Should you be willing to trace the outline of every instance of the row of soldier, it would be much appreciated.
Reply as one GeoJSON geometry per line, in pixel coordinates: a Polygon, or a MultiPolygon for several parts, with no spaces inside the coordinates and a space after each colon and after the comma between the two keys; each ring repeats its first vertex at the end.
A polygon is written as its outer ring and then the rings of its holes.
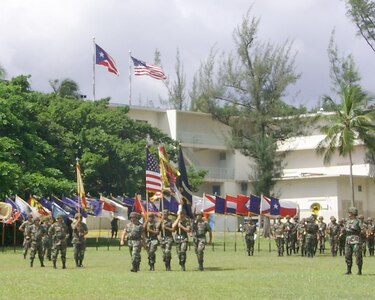
{"type": "MultiPolygon", "coordinates": [[[[59,253],[62,261],[62,268],[66,269],[66,260],[67,238],[69,234],[68,226],[64,223],[62,215],[57,216],[55,222],[49,217],[45,217],[42,224],[39,217],[34,218],[30,213],[27,219],[18,229],[24,233],[23,250],[23,256],[25,260],[29,249],[30,249],[30,267],[33,267],[35,258],[37,253],[41,267],[44,267],[44,260],[45,256],[50,262],[52,260],[54,269],[57,269],[57,260],[59,253]]],[[[85,251],[85,237],[88,233],[88,229],[86,224],[82,222],[82,217],[79,213],[75,215],[74,220],[71,225],[73,237],[72,240],[74,251],[74,258],[76,263],[76,267],[83,267],[83,263],[85,251]]]]}

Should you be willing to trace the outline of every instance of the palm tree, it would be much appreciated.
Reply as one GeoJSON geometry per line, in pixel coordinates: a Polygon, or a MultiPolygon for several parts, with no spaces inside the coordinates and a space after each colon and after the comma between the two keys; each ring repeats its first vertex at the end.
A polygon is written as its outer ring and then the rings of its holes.
{"type": "Polygon", "coordinates": [[[4,79],[6,75],[6,71],[0,64],[0,79],[4,79]]]}
{"type": "Polygon", "coordinates": [[[79,91],[79,87],[77,83],[73,80],[67,78],[61,81],[57,79],[52,80],[48,80],[54,92],[54,94],[64,97],[74,98],[78,99],[80,96],[78,92],[79,91]]]}
{"type": "MultiPolygon", "coordinates": [[[[355,206],[353,176],[353,169],[352,154],[357,141],[362,141],[367,148],[371,151],[375,151],[375,140],[374,109],[370,110],[366,108],[369,96],[361,90],[360,86],[354,85],[349,85],[343,89],[342,96],[342,102],[340,106],[333,105],[335,114],[331,119],[329,124],[322,126],[321,130],[326,136],[319,144],[317,148],[317,153],[324,156],[324,163],[327,164],[329,163],[333,154],[338,150],[340,156],[349,157],[350,169],[350,175],[351,197],[352,206],[355,206]]],[[[325,95],[324,101],[334,104],[334,101],[329,97],[325,95]]]]}

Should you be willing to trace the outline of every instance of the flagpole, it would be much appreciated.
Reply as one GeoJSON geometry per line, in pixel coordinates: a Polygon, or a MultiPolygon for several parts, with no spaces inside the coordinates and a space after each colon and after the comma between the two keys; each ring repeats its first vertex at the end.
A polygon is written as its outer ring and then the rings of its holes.
{"type": "Polygon", "coordinates": [[[95,37],[93,37],[93,100],[95,103],[95,72],[96,56],[96,50],[95,37]]]}
{"type": "Polygon", "coordinates": [[[131,88],[131,50],[129,50],[129,106],[131,106],[131,97],[132,99],[131,91],[132,93],[131,88]]]}
{"type": "Polygon", "coordinates": [[[16,251],[16,221],[13,222],[14,226],[13,234],[14,246],[14,254],[16,251]]]}
{"type": "Polygon", "coordinates": [[[2,222],[3,226],[2,227],[2,252],[4,252],[4,248],[5,236],[5,222],[2,222]]]}
{"type": "Polygon", "coordinates": [[[81,196],[79,186],[78,169],[79,163],[79,159],[77,156],[76,161],[76,171],[77,175],[76,173],[77,179],[77,189],[78,201],[78,205],[77,212],[80,213],[80,208],[82,204],[81,196]]]}

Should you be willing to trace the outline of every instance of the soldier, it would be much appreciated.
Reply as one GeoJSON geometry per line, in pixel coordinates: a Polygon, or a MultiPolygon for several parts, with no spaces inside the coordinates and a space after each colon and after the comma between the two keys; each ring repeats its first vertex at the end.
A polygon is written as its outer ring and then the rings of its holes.
{"type": "Polygon", "coordinates": [[[206,234],[209,233],[209,242],[207,243],[211,244],[212,240],[212,232],[208,222],[203,220],[203,214],[202,212],[198,212],[197,214],[196,212],[196,219],[194,223],[192,228],[195,251],[198,261],[198,269],[203,272],[204,252],[205,246],[207,241],[206,238],[206,234]]]}
{"type": "Polygon", "coordinates": [[[367,229],[367,225],[365,221],[364,220],[364,216],[362,215],[358,215],[358,217],[357,217],[360,223],[361,230],[360,237],[360,241],[362,245],[363,256],[367,256],[366,255],[367,246],[366,248],[367,235],[366,237],[367,229]]]}
{"type": "Polygon", "coordinates": [[[27,233],[30,237],[31,242],[30,253],[30,267],[33,267],[33,264],[36,252],[38,252],[38,256],[41,266],[41,267],[45,267],[43,261],[44,261],[43,250],[42,239],[45,234],[45,230],[43,226],[40,225],[40,219],[41,218],[37,217],[33,219],[34,223],[33,225],[27,227],[27,233]]]}
{"type": "Polygon", "coordinates": [[[76,263],[76,267],[83,267],[83,263],[85,251],[85,237],[88,233],[88,228],[86,224],[82,222],[82,217],[80,213],[76,213],[75,216],[74,220],[71,225],[73,233],[72,234],[72,242],[74,250],[74,258],[76,263]]]}
{"type": "Polygon", "coordinates": [[[141,249],[143,245],[145,248],[145,234],[144,230],[143,225],[139,223],[140,215],[136,212],[130,212],[130,218],[131,222],[128,223],[124,229],[123,233],[120,240],[120,245],[124,245],[124,242],[127,238],[130,253],[131,255],[132,267],[131,272],[135,272],[139,271],[141,259],[141,249]]]}
{"type": "Polygon", "coordinates": [[[347,265],[347,270],[346,275],[353,274],[351,273],[352,263],[352,258],[353,254],[355,255],[357,267],[358,267],[358,275],[362,275],[362,267],[363,263],[362,256],[362,244],[360,239],[361,229],[360,221],[357,219],[358,212],[357,208],[351,206],[348,210],[348,219],[345,228],[347,236],[346,235],[345,254],[345,261],[347,265]]]}
{"type": "Polygon", "coordinates": [[[176,232],[176,237],[177,251],[179,259],[179,263],[182,271],[185,271],[186,255],[186,253],[188,245],[188,235],[191,231],[189,220],[186,217],[185,211],[181,211],[172,226],[176,232]]]}
{"type": "Polygon", "coordinates": [[[48,260],[51,261],[51,257],[52,243],[51,237],[48,235],[48,231],[50,227],[52,224],[52,219],[50,216],[46,216],[43,221],[42,226],[44,227],[44,231],[45,233],[42,239],[43,251],[43,255],[45,258],[46,256],[48,260]]]}
{"type": "Polygon", "coordinates": [[[294,224],[290,222],[291,217],[288,215],[286,215],[286,221],[284,224],[284,240],[286,248],[287,256],[290,256],[292,252],[292,234],[294,226],[294,224]]]}
{"type": "Polygon", "coordinates": [[[301,256],[304,257],[306,253],[306,249],[305,245],[306,239],[306,231],[305,227],[306,221],[303,217],[297,226],[297,239],[299,247],[301,250],[301,256]]]}
{"type": "Polygon", "coordinates": [[[33,225],[33,217],[31,213],[27,215],[27,220],[22,223],[19,228],[20,231],[23,232],[24,236],[23,247],[24,247],[23,251],[23,255],[24,259],[26,259],[27,253],[31,245],[31,238],[29,234],[27,233],[29,232],[28,229],[29,226],[33,225]]]}
{"type": "Polygon", "coordinates": [[[298,216],[294,216],[293,221],[294,221],[293,225],[292,236],[292,244],[291,246],[294,254],[298,254],[299,250],[299,246],[297,237],[297,233],[299,224],[299,220],[298,216]]]}
{"type": "Polygon", "coordinates": [[[256,226],[253,221],[250,217],[245,217],[247,218],[244,218],[245,223],[243,227],[243,229],[245,233],[245,238],[247,249],[248,256],[253,255],[254,251],[254,244],[255,240],[256,226]]]}
{"type": "Polygon", "coordinates": [[[53,266],[55,270],[57,268],[56,263],[59,252],[60,252],[61,259],[62,263],[62,268],[66,270],[66,259],[67,241],[68,229],[67,225],[63,222],[63,218],[61,214],[56,217],[56,222],[50,226],[48,233],[52,238],[52,256],[53,266]]]}
{"type": "Polygon", "coordinates": [[[155,269],[154,267],[156,259],[156,252],[159,241],[158,237],[159,233],[160,224],[156,218],[155,214],[151,213],[150,212],[149,217],[144,224],[144,228],[146,233],[147,239],[146,237],[146,242],[148,254],[148,258],[150,269],[150,271],[154,271],[155,269]]]}
{"type": "Polygon", "coordinates": [[[339,222],[340,227],[339,242],[339,250],[340,256],[345,255],[345,248],[346,236],[345,225],[346,221],[343,217],[339,222]]]}
{"type": "Polygon", "coordinates": [[[335,217],[333,216],[330,217],[331,222],[327,225],[327,231],[329,238],[330,247],[332,256],[337,256],[339,239],[340,231],[340,225],[335,221],[337,221],[335,217]]]}
{"type": "Polygon", "coordinates": [[[279,256],[283,256],[284,248],[284,235],[285,227],[283,223],[281,223],[281,217],[277,217],[276,219],[276,223],[273,225],[272,230],[272,234],[275,239],[278,255],[279,256]]]}
{"type": "Polygon", "coordinates": [[[319,231],[318,229],[318,234],[319,250],[321,254],[324,253],[325,249],[326,233],[327,225],[324,221],[323,222],[324,218],[323,216],[319,216],[318,220],[318,225],[319,231]]]}
{"type": "Polygon", "coordinates": [[[317,242],[317,236],[319,229],[318,224],[316,224],[315,219],[312,215],[308,220],[308,221],[305,227],[306,233],[306,251],[307,257],[313,257],[315,253],[315,247],[317,242]]]}
{"type": "Polygon", "coordinates": [[[173,243],[173,234],[174,230],[172,221],[168,218],[169,213],[166,209],[163,213],[163,220],[161,223],[161,246],[163,253],[163,260],[165,264],[166,270],[167,271],[171,271],[171,251],[173,243]]]}
{"type": "Polygon", "coordinates": [[[374,244],[375,230],[375,226],[373,223],[373,219],[370,217],[368,217],[367,222],[367,244],[370,256],[374,256],[374,244]]]}
{"type": "Polygon", "coordinates": [[[111,236],[112,240],[113,238],[117,238],[118,230],[118,218],[114,217],[111,221],[111,236]]]}

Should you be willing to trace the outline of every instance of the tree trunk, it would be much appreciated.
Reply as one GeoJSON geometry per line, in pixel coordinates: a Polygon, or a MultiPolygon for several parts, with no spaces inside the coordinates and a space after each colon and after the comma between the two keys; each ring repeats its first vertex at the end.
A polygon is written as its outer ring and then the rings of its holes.
{"type": "Polygon", "coordinates": [[[353,171],[352,154],[350,150],[349,152],[350,168],[350,180],[351,194],[351,198],[352,206],[355,207],[354,189],[353,175],[353,171]]]}

